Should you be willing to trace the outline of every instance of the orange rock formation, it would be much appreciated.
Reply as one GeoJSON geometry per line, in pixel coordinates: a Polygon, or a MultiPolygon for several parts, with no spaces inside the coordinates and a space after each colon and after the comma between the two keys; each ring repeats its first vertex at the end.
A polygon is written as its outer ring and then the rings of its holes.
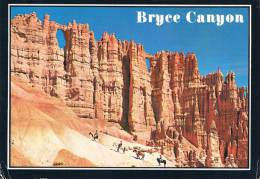
{"type": "Polygon", "coordinates": [[[133,134],[146,131],[151,131],[151,140],[164,139],[168,137],[173,138],[175,132],[181,134],[194,145],[199,148],[207,150],[206,166],[221,166],[225,163],[225,159],[232,156],[239,167],[248,167],[248,93],[246,88],[237,88],[235,80],[235,74],[231,71],[225,78],[220,70],[205,76],[199,75],[198,62],[194,53],[183,54],[183,53],[161,51],[152,56],[146,53],[143,46],[132,41],[120,41],[112,34],[104,33],[100,41],[96,41],[94,35],[87,24],[68,23],[68,25],[62,25],[50,20],[49,15],[45,15],[43,23],[38,19],[35,13],[24,15],[17,15],[11,22],[11,74],[17,76],[23,81],[41,89],[52,96],[63,99],[65,104],[70,107],[79,117],[87,119],[98,119],[119,124],[127,131],[133,134]],[[67,44],[63,49],[59,48],[56,34],[58,30],[62,30],[67,44]],[[147,57],[152,65],[147,71],[146,62],[147,57]],[[220,160],[213,160],[220,157],[220,160]]]}

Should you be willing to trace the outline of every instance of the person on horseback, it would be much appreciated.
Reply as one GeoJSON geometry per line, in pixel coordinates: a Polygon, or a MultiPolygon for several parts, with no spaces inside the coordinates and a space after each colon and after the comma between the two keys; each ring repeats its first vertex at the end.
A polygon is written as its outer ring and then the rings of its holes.
{"type": "Polygon", "coordinates": [[[136,158],[139,159],[143,160],[145,156],[145,153],[139,150],[135,149],[132,151],[136,153],[136,158]]]}
{"type": "Polygon", "coordinates": [[[122,146],[122,141],[119,142],[121,143],[119,143],[117,148],[117,152],[119,152],[119,150],[122,146]]]}
{"type": "Polygon", "coordinates": [[[163,163],[165,168],[166,166],[166,160],[162,158],[162,155],[160,155],[158,159],[157,157],[157,161],[160,167],[160,163],[163,163]]]}
{"type": "Polygon", "coordinates": [[[97,139],[98,139],[98,134],[97,129],[94,135],[94,138],[97,139]]]}
{"type": "Polygon", "coordinates": [[[89,132],[89,134],[92,138],[93,142],[94,141],[98,140],[98,133],[96,129],[96,131],[93,135],[92,132],[89,132]]]}

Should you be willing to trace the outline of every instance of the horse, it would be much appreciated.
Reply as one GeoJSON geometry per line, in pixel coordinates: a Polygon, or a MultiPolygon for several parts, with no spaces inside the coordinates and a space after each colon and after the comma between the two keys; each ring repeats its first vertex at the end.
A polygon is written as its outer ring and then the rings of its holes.
{"type": "Polygon", "coordinates": [[[89,134],[92,138],[93,142],[94,141],[98,140],[98,136],[97,132],[94,134],[91,133],[93,132],[89,132],[89,134]]]}
{"type": "Polygon", "coordinates": [[[163,162],[165,168],[166,166],[166,160],[165,160],[161,158],[157,158],[157,161],[160,167],[161,162],[162,164],[163,162]]]}
{"type": "Polygon", "coordinates": [[[133,152],[135,152],[137,157],[135,158],[143,160],[145,156],[145,153],[139,150],[134,149],[133,152]]]}
{"type": "Polygon", "coordinates": [[[125,152],[126,151],[130,150],[126,148],[128,147],[124,147],[123,148],[122,143],[117,144],[115,141],[112,146],[117,148],[117,152],[119,152],[120,148],[123,152],[124,154],[125,152]]]}

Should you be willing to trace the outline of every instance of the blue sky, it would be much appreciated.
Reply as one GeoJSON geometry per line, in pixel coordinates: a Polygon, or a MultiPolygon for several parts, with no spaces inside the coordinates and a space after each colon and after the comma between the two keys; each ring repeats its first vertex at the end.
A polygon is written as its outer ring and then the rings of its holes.
{"type": "MultiPolygon", "coordinates": [[[[248,82],[248,8],[205,8],[155,7],[68,7],[11,7],[11,18],[18,14],[22,14],[35,12],[42,21],[45,14],[50,14],[50,19],[62,24],[67,24],[75,19],[77,23],[88,23],[91,30],[95,32],[95,37],[98,41],[104,32],[115,33],[117,38],[123,40],[133,40],[138,43],[142,43],[145,49],[148,53],[153,54],[159,51],[163,50],[185,52],[194,52],[198,58],[200,74],[204,75],[210,72],[215,72],[219,66],[225,76],[230,69],[236,73],[236,79],[238,86],[247,86],[248,82]],[[186,13],[191,10],[199,14],[243,14],[245,22],[241,24],[234,23],[230,24],[225,23],[223,26],[219,27],[214,24],[188,24],[185,19],[186,13]],[[136,11],[145,11],[146,13],[175,14],[177,13],[181,15],[181,22],[177,24],[165,24],[159,27],[154,24],[137,24],[136,11]]],[[[61,46],[64,42],[64,38],[61,33],[57,33],[58,39],[61,46]]]]}

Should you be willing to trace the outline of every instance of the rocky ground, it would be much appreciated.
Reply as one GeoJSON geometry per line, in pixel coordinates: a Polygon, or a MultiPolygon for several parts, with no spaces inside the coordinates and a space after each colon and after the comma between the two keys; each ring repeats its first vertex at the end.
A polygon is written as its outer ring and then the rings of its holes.
{"type": "MultiPolygon", "coordinates": [[[[11,84],[12,105],[11,112],[12,117],[11,134],[11,166],[61,167],[65,166],[82,167],[158,167],[156,160],[159,156],[159,152],[150,153],[146,152],[143,160],[136,158],[136,154],[132,151],[134,147],[139,147],[145,151],[151,148],[144,145],[133,142],[129,134],[118,128],[104,128],[101,130],[100,125],[96,120],[89,123],[79,118],[57,98],[50,97],[40,91],[20,82],[15,78],[11,84]],[[88,134],[90,131],[95,132],[95,128],[101,131],[97,141],[93,141],[88,134]],[[130,150],[117,152],[114,143],[118,144],[122,140],[123,146],[130,150]],[[108,134],[111,130],[112,135],[119,135],[117,136],[112,136],[108,134]]],[[[167,167],[175,167],[174,162],[167,160],[167,167]]]]}

